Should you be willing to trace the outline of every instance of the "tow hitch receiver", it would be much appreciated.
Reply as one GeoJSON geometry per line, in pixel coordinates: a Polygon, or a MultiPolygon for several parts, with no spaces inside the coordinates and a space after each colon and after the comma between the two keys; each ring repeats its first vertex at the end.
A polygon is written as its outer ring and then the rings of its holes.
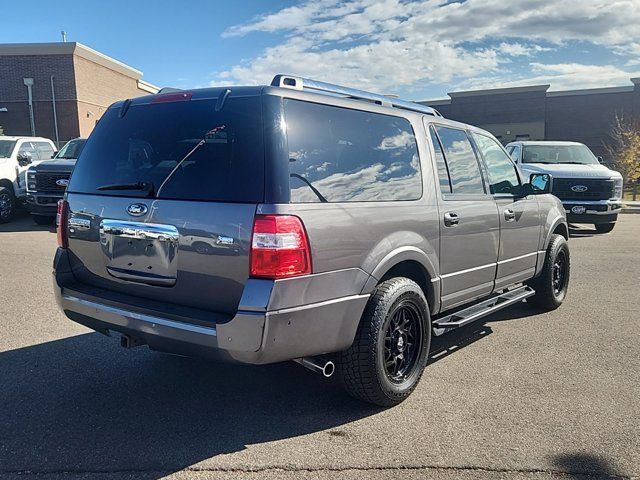
{"type": "Polygon", "coordinates": [[[121,341],[120,343],[122,347],[126,349],[130,349],[136,347],[146,345],[146,342],[136,337],[133,337],[129,335],[122,335],[121,337],[121,341]]]}

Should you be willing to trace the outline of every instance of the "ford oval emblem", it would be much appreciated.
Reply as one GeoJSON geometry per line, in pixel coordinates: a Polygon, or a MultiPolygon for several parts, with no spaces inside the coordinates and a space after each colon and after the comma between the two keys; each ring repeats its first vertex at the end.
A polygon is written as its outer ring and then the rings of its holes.
{"type": "Polygon", "coordinates": [[[575,185],[571,187],[571,190],[577,193],[582,193],[587,191],[588,189],[588,187],[584,185],[575,185]]]}
{"type": "Polygon", "coordinates": [[[69,180],[67,179],[59,179],[55,181],[56,185],[61,186],[67,187],[69,183],[69,180]]]}
{"type": "Polygon", "coordinates": [[[136,203],[132,204],[127,207],[127,211],[130,215],[135,216],[140,216],[145,215],[148,211],[148,207],[144,204],[139,203],[136,203]]]}

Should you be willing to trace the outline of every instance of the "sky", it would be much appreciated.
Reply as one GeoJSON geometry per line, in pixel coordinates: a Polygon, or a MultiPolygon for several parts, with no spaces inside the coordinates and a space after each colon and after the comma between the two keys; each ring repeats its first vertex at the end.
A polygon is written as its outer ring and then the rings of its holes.
{"type": "Polygon", "coordinates": [[[640,77],[640,0],[320,0],[302,1],[280,0],[195,0],[179,2],[137,0],[31,1],[0,0],[4,19],[24,19],[4,22],[0,34],[0,43],[51,42],[61,41],[60,30],[66,30],[68,41],[80,42],[144,72],[143,79],[155,85],[188,88],[224,85],[266,84],[277,72],[302,76],[416,100],[446,98],[448,92],[484,88],[492,88],[551,83],[551,90],[624,86],[631,86],[630,77],[640,77]]]}

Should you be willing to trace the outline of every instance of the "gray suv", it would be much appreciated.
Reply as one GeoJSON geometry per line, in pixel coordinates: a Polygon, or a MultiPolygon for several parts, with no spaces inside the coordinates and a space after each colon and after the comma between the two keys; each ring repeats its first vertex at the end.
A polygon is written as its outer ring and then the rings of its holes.
{"type": "Polygon", "coordinates": [[[123,347],[146,345],[155,350],[253,364],[294,360],[329,377],[334,371],[350,395],[378,405],[391,406],[403,401],[417,385],[427,361],[432,334],[438,336],[524,299],[543,309],[556,309],[565,299],[570,273],[567,223],[561,202],[549,193],[550,175],[540,173],[524,179],[502,146],[487,131],[445,119],[431,107],[297,77],[278,75],[270,86],[215,88],[164,93],[116,103],[107,110],[85,145],[58,211],[59,223],[54,282],[58,304],[69,318],[104,334],[119,333],[123,347]]]}

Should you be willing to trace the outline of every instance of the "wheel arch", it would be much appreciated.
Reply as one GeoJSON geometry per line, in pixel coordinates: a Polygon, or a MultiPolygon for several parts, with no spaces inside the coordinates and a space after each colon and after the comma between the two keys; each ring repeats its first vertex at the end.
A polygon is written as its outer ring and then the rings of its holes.
{"type": "Polygon", "coordinates": [[[5,187],[9,189],[15,197],[16,195],[16,191],[15,193],[13,182],[7,179],[0,179],[0,187],[5,187]]]}
{"type": "Polygon", "coordinates": [[[569,232],[567,223],[564,218],[560,217],[561,218],[556,219],[552,225],[548,232],[543,246],[545,251],[549,245],[551,238],[551,236],[555,234],[559,234],[563,236],[567,241],[569,238],[569,232]]]}
{"type": "Polygon", "coordinates": [[[363,288],[362,293],[371,293],[379,283],[393,277],[406,277],[416,282],[421,288],[426,298],[432,314],[437,313],[440,307],[440,286],[437,271],[426,254],[420,250],[414,247],[404,247],[388,254],[377,266],[371,274],[371,276],[363,288]]]}

